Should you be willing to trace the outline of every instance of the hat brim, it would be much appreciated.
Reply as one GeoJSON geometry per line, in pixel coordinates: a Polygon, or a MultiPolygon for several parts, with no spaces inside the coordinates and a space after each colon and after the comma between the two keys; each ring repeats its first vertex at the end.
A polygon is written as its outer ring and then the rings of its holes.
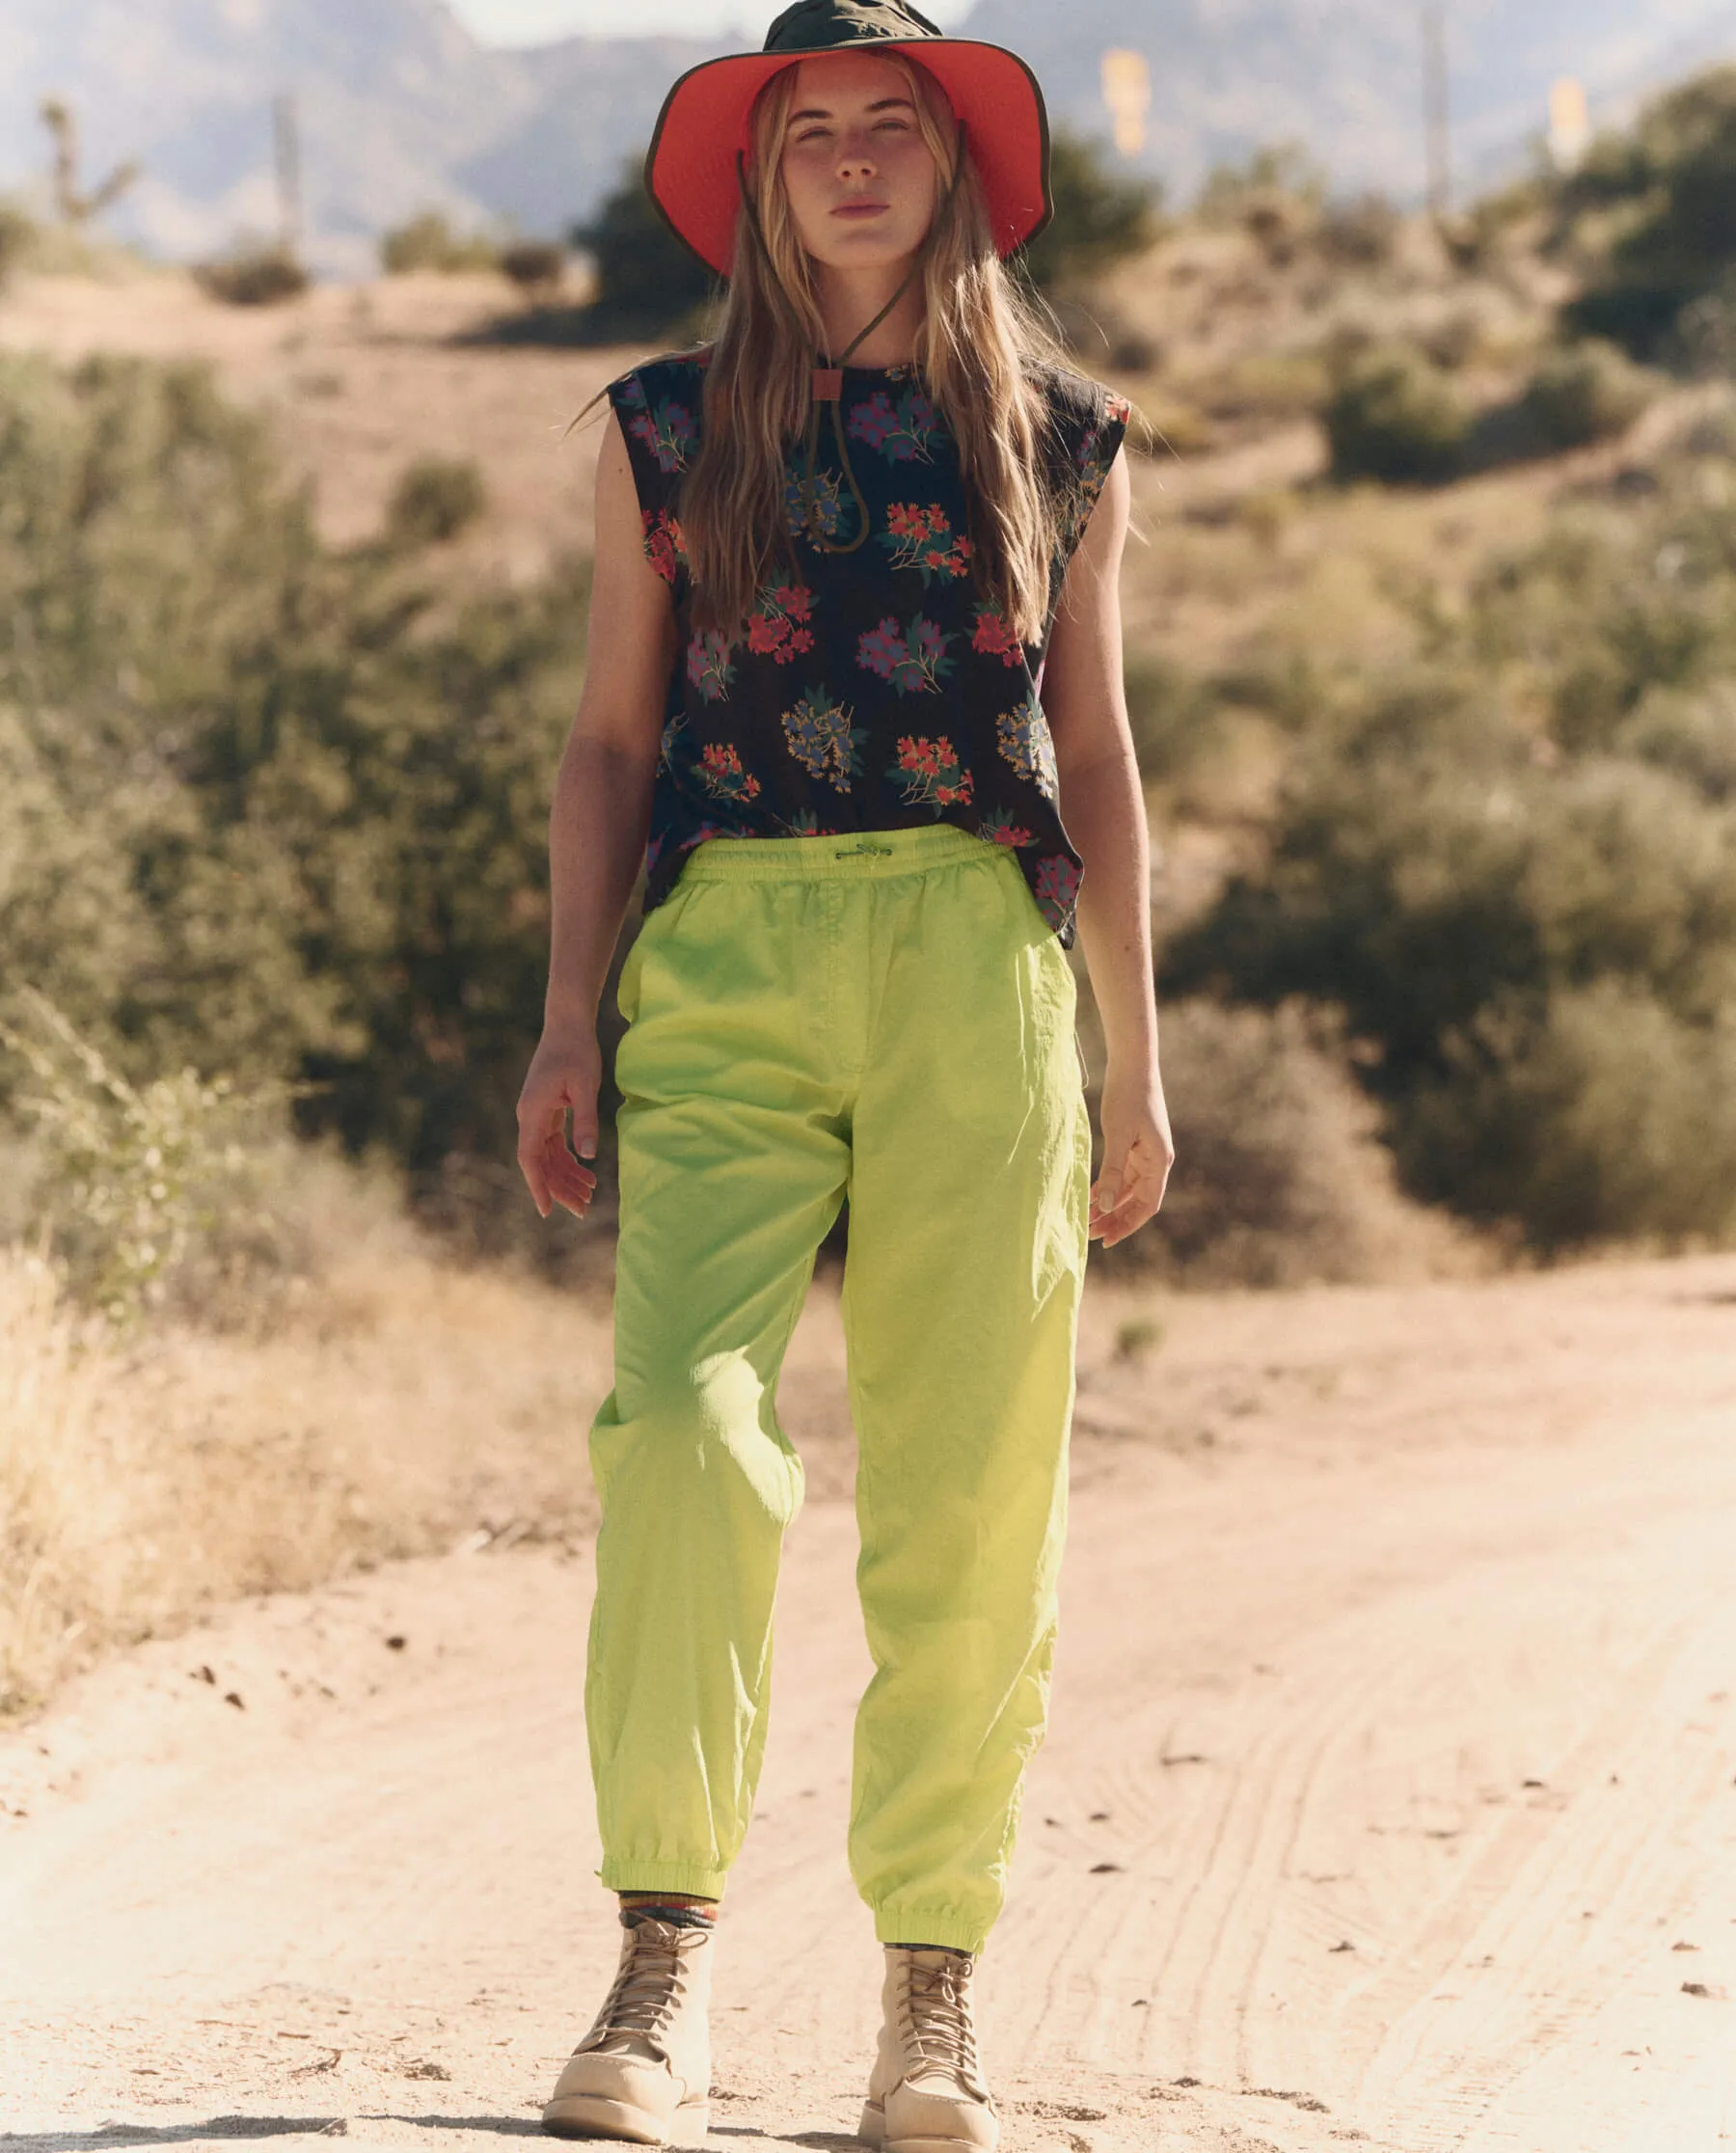
{"type": "MultiPolygon", "coordinates": [[[[677,80],[665,100],[645,161],[646,188],[674,232],[714,271],[727,278],[731,270],[740,196],[736,155],[751,150],[746,127],[755,98],[768,81],[803,59],[825,55],[783,51],[731,56],[699,64],[677,80]]],[[[1053,213],[1048,190],[1049,140],[1046,112],[1040,87],[1027,64],[1004,47],[965,39],[882,40],[847,49],[907,54],[928,70],[946,92],[981,177],[997,251],[1004,258],[1042,231],[1053,213]]]]}

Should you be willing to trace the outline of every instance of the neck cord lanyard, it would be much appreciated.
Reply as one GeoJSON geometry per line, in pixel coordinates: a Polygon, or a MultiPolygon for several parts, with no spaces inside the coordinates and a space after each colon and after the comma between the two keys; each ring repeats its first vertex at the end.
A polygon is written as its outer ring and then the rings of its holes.
{"type": "MultiPolygon", "coordinates": [[[[816,349],[811,352],[810,401],[804,443],[800,496],[802,524],[809,540],[820,551],[836,556],[853,554],[866,541],[872,518],[852,465],[840,415],[844,368],[859,345],[894,312],[924,267],[935,230],[956,197],[964,169],[965,126],[960,120],[954,171],[946,193],[930,223],[929,232],[903,281],[885,304],[853,339],[835,363],[816,349]],[[815,469],[822,402],[829,407],[831,428],[845,479],[856,510],[855,535],[846,543],[832,543],[823,525],[815,493],[815,469]]],[[[738,150],[736,160],[741,195],[752,234],[774,286],[782,290],[746,177],[745,155],[738,150]]]]}

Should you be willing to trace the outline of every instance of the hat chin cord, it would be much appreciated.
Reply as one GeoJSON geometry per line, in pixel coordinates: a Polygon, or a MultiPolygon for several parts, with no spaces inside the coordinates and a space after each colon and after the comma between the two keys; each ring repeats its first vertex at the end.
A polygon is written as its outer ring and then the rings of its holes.
{"type": "MultiPolygon", "coordinates": [[[[804,442],[800,495],[803,531],[817,550],[836,557],[858,551],[869,534],[871,516],[853,468],[840,416],[844,368],[855,351],[889,316],[905,297],[923,269],[936,226],[954,204],[964,172],[965,125],[960,119],[954,175],[906,275],[889,299],[854,337],[835,362],[816,347],[811,350],[810,401],[804,442]],[[843,474],[856,509],[855,534],[848,543],[833,543],[824,528],[814,488],[821,404],[827,405],[843,474]]],[[[796,318],[797,313],[773,259],[747,179],[744,152],[737,150],[736,163],[741,194],[750,229],[766,269],[796,318]]]]}

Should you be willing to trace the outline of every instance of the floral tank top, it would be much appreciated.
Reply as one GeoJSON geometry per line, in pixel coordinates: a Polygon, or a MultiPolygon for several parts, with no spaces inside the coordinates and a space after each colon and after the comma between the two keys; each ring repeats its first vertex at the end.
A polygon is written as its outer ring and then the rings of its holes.
{"type": "Polygon", "coordinates": [[[679,635],[653,792],[643,907],[648,912],[669,895],[692,848],[713,837],[835,836],[946,821],[1013,851],[1044,920],[1071,948],[1082,864],[1062,825],[1053,746],[1040,697],[1044,660],[1063,578],[1126,428],[1128,405],[1095,382],[1054,367],[1035,374],[1048,417],[1042,449],[1060,531],[1042,641],[1027,646],[973,586],[968,506],[957,448],[913,367],[846,368],[839,414],[850,444],[853,495],[827,422],[822,427],[810,491],[799,445],[792,444],[787,478],[795,569],[776,572],[736,638],[692,631],[679,492],[701,441],[703,360],[687,355],[645,363],[608,387],[631,455],[648,559],[670,587],[679,635]],[[803,524],[803,494],[824,535],[848,545],[866,504],[868,539],[847,555],[817,547],[803,524]]]}

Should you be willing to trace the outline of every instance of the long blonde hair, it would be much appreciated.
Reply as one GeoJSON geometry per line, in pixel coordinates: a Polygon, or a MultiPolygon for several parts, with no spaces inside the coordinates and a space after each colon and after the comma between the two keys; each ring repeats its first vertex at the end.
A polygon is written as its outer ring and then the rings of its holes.
{"type": "MultiPolygon", "coordinates": [[[[1045,480],[1042,442],[1045,406],[1030,371],[1060,354],[998,259],[980,179],[966,148],[963,165],[950,104],[936,79],[905,54],[887,56],[906,76],[937,175],[936,209],[921,260],[922,309],[913,356],[925,389],[957,443],[971,513],[974,571],[980,591],[1026,642],[1040,641],[1048,609],[1052,559],[1064,508],[1045,480]]],[[[734,635],[771,574],[793,551],[787,497],[789,452],[807,422],[813,355],[826,341],[811,260],[800,244],[781,177],[781,149],[797,75],[792,67],[773,77],[753,106],[747,185],[754,197],[739,210],[732,277],[706,375],[702,450],[682,484],[679,515],[692,572],[694,625],[734,635]]]]}

